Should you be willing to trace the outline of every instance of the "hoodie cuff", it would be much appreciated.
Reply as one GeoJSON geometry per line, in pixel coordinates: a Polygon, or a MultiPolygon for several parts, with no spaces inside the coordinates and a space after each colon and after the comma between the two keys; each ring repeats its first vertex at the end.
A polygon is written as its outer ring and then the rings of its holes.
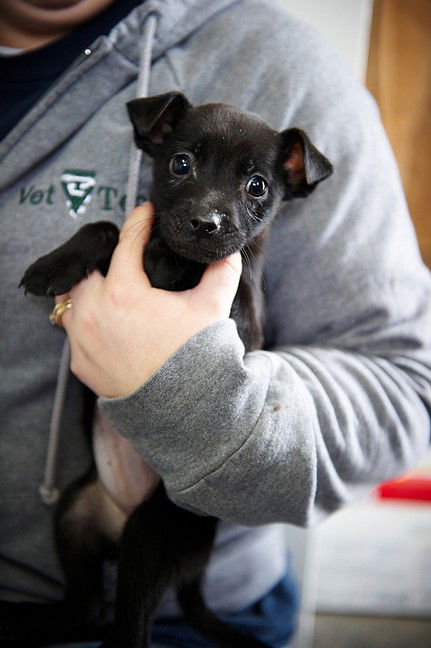
{"type": "Polygon", "coordinates": [[[244,347],[238,335],[235,322],[231,319],[220,321],[204,329],[194,336],[184,345],[144,384],[128,396],[113,399],[99,398],[99,407],[117,431],[128,439],[152,467],[175,489],[184,488],[219,467],[221,463],[245,441],[250,432],[250,421],[258,418],[261,406],[258,402],[248,404],[237,401],[240,394],[250,394],[246,386],[252,378],[243,361],[244,347]],[[232,430],[232,413],[244,411],[244,405],[247,410],[247,422],[237,422],[234,434],[232,430]]]}

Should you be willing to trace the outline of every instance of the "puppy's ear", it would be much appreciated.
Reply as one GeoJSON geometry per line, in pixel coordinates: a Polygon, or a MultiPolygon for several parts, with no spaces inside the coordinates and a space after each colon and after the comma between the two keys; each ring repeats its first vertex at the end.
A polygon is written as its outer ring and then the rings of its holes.
{"type": "Polygon", "coordinates": [[[292,128],[279,133],[282,140],[281,153],[281,162],[285,184],[285,193],[284,200],[295,197],[304,197],[308,195],[313,191],[317,184],[329,176],[333,171],[333,167],[329,160],[314,146],[304,131],[296,128],[292,128]]]}
{"type": "Polygon", "coordinates": [[[127,103],[127,108],[134,130],[134,136],[137,147],[142,149],[152,155],[155,147],[163,143],[172,131],[179,120],[191,106],[188,100],[182,93],[170,92],[165,94],[147,98],[141,98],[133,100],[127,103]]]}

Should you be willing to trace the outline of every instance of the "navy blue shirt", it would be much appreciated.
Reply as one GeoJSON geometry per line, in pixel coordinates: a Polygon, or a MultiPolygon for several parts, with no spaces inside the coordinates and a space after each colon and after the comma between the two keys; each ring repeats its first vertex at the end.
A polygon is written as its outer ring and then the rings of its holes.
{"type": "Polygon", "coordinates": [[[142,3],[142,0],[115,0],[112,4],[91,19],[62,38],[43,47],[13,56],[0,56],[0,141],[6,136],[39,99],[96,38],[109,33],[113,27],[137,5],[142,3]]]}

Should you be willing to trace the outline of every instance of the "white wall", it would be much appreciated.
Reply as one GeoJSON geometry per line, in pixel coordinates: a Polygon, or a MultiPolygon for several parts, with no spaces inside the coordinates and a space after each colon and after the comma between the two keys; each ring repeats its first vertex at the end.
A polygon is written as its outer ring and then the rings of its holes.
{"type": "Polygon", "coordinates": [[[332,44],[337,50],[356,76],[362,80],[365,80],[373,0],[282,0],[291,13],[316,27],[332,44]]]}

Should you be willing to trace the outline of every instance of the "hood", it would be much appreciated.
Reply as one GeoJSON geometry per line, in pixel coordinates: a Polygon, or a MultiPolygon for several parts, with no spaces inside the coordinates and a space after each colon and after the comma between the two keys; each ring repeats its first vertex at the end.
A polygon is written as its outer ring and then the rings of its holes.
{"type": "Polygon", "coordinates": [[[65,141],[118,90],[133,82],[137,77],[142,46],[141,38],[147,19],[152,15],[156,16],[157,21],[152,50],[152,60],[159,57],[172,47],[183,41],[214,15],[234,4],[239,0],[213,0],[206,2],[202,0],[147,0],[132,11],[125,19],[115,26],[108,36],[101,36],[93,42],[25,116],[0,144],[0,163],[2,170],[0,181],[0,190],[5,189],[25,175],[28,169],[39,163],[65,141]],[[85,74],[87,79],[87,84],[77,83],[85,74]],[[58,124],[57,128],[53,128],[53,123],[58,124]]]}

